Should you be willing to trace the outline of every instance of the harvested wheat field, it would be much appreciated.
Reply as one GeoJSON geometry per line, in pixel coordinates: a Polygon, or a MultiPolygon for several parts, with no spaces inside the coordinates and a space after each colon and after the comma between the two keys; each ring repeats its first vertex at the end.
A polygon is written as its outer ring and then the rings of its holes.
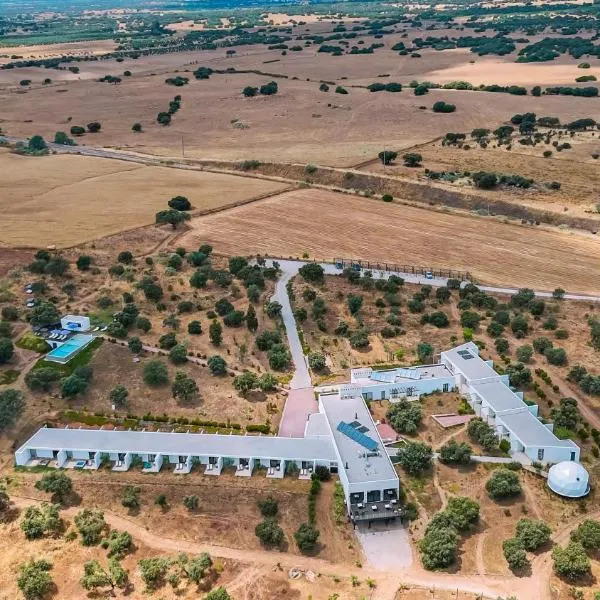
{"type": "Polygon", "coordinates": [[[338,256],[467,270],[480,282],[499,285],[523,286],[552,290],[559,286],[571,291],[597,293],[600,288],[600,271],[597,266],[600,255],[600,246],[591,236],[505,224],[492,219],[435,211],[330,192],[304,189],[282,194],[248,206],[236,208],[220,214],[197,218],[192,221],[192,231],[183,238],[183,246],[196,247],[201,241],[213,244],[228,254],[265,254],[300,257],[305,251],[312,257],[330,259],[338,256]],[[307,220],[307,215],[314,215],[313,220],[307,220]]]}
{"type": "MultiPolygon", "coordinates": [[[[554,61],[550,63],[516,63],[497,57],[492,58],[480,57],[475,61],[470,63],[471,59],[456,65],[434,70],[424,75],[425,80],[443,83],[460,80],[467,81],[474,85],[494,83],[500,85],[532,85],[532,83],[543,85],[573,84],[579,73],[576,64],[564,56],[561,61],[554,61]]],[[[598,65],[594,64],[595,68],[589,74],[598,75],[598,65]]]]}
{"type": "Polygon", "coordinates": [[[3,227],[0,236],[0,245],[15,246],[33,246],[54,245],[63,247],[77,244],[135,227],[152,223],[156,212],[167,208],[168,199],[176,195],[187,196],[195,209],[208,210],[279,190],[285,186],[271,182],[227,175],[177,170],[168,168],[137,165],[121,161],[68,155],[56,155],[44,157],[28,157],[0,152],[0,209],[3,227]]]}
{"type": "Polygon", "coordinates": [[[26,45],[19,45],[23,40],[14,37],[13,41],[15,45],[11,47],[7,46],[3,46],[3,50],[6,54],[0,57],[0,64],[10,62],[12,53],[24,58],[25,59],[34,58],[44,58],[74,55],[78,56],[85,55],[90,56],[113,51],[117,44],[112,40],[99,40],[76,42],[69,42],[50,44],[26,45]]]}

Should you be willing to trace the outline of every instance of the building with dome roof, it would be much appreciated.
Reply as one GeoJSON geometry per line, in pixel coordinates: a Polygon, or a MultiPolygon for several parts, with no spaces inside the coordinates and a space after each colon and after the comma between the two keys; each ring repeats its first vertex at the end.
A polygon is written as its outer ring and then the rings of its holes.
{"type": "Polygon", "coordinates": [[[549,469],[548,476],[548,485],[550,489],[559,495],[570,498],[580,498],[587,495],[590,490],[589,479],[589,475],[586,469],[579,463],[571,461],[564,461],[554,465],[549,469]]]}

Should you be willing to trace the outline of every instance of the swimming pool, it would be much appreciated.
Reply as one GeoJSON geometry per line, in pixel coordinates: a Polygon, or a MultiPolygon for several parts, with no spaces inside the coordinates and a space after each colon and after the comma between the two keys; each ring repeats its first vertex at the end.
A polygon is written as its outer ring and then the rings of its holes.
{"type": "Polygon", "coordinates": [[[77,334],[58,347],[49,352],[46,356],[46,360],[62,363],[66,363],[77,353],[91,342],[94,338],[94,336],[81,334],[77,334]]]}

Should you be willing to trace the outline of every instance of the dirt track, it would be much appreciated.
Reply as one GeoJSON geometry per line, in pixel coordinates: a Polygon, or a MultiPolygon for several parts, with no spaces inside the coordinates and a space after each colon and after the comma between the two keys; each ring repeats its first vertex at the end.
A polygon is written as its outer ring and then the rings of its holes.
{"type": "MultiPolygon", "coordinates": [[[[286,570],[293,567],[339,577],[349,577],[357,573],[355,568],[313,557],[303,557],[282,553],[271,552],[264,550],[244,550],[193,542],[156,535],[133,521],[122,517],[108,511],[104,511],[104,519],[112,528],[129,531],[135,539],[143,543],[146,547],[166,553],[186,552],[195,554],[206,552],[214,556],[232,559],[237,561],[273,567],[278,564],[286,570]]],[[[417,566],[409,569],[398,569],[394,572],[361,569],[361,577],[371,577],[378,583],[370,600],[393,600],[400,585],[404,584],[423,587],[463,591],[483,594],[486,598],[495,599],[499,595],[509,595],[515,586],[515,578],[508,578],[484,576],[471,576],[467,578],[456,575],[437,574],[425,571],[417,566]]],[[[524,593],[527,587],[527,600],[550,600],[550,596],[544,594],[542,587],[532,577],[530,582],[520,587],[520,592],[524,593]]],[[[16,508],[22,509],[39,502],[30,498],[11,496],[16,508]]],[[[65,517],[72,518],[78,512],[78,508],[67,508],[60,513],[65,517]]]]}

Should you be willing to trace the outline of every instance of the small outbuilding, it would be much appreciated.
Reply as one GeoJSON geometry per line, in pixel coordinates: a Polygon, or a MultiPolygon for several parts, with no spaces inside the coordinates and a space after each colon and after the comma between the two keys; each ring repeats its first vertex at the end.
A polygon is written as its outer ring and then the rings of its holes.
{"type": "Polygon", "coordinates": [[[564,461],[554,465],[549,469],[548,476],[548,485],[552,491],[561,496],[572,498],[580,498],[585,496],[590,492],[589,475],[586,469],[579,463],[572,461],[564,461]]]}
{"type": "Polygon", "coordinates": [[[77,315],[66,315],[61,318],[61,327],[66,330],[78,332],[85,332],[90,330],[90,321],[89,317],[85,316],[77,315]]]}

